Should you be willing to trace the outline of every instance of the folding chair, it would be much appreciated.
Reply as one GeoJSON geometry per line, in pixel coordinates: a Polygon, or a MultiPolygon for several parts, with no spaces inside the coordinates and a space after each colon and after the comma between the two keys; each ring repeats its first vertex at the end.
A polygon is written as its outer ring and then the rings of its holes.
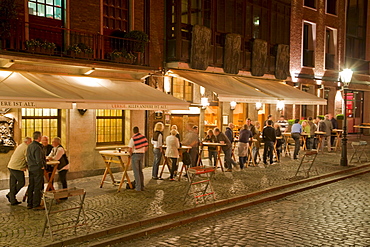
{"type": "Polygon", "coordinates": [[[294,176],[296,178],[297,178],[299,173],[304,173],[305,176],[303,177],[308,178],[311,171],[312,170],[313,170],[317,173],[315,174],[318,175],[318,171],[317,171],[316,167],[313,166],[318,153],[317,149],[312,151],[306,151],[302,158],[300,163],[298,167],[294,176]],[[307,164],[306,166],[305,168],[305,164],[307,164]]]}
{"type": "Polygon", "coordinates": [[[187,170],[189,182],[186,194],[184,198],[184,206],[188,199],[194,200],[195,204],[197,204],[200,202],[206,203],[206,198],[211,195],[215,201],[215,194],[212,187],[211,182],[213,176],[215,172],[216,167],[208,167],[206,168],[197,166],[199,167],[192,167],[187,170]]]}
{"type": "Polygon", "coordinates": [[[351,145],[354,151],[349,162],[351,163],[354,158],[355,160],[356,158],[357,162],[362,163],[361,158],[363,156],[365,156],[367,162],[368,161],[369,161],[368,157],[365,151],[365,150],[367,146],[367,142],[365,141],[360,141],[358,142],[352,142],[351,145]]]}

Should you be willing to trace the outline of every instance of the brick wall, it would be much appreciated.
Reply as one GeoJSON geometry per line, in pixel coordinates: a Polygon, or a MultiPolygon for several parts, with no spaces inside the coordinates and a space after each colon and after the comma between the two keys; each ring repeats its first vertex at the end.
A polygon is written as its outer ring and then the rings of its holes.
{"type": "Polygon", "coordinates": [[[100,32],[101,21],[100,8],[100,0],[93,0],[75,1],[71,0],[73,1],[69,1],[70,21],[70,28],[75,30],[91,32],[95,33],[100,32]]]}

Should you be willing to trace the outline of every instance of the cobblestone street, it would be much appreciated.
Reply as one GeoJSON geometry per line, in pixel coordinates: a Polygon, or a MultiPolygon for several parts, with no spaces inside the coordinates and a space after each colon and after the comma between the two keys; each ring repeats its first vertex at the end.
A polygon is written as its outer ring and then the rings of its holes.
{"type": "Polygon", "coordinates": [[[179,227],[167,232],[154,235],[147,238],[127,243],[118,244],[115,246],[280,246],[370,246],[370,211],[369,207],[370,195],[370,174],[368,173],[357,177],[352,178],[287,197],[281,200],[262,204],[201,221],[179,227]]]}

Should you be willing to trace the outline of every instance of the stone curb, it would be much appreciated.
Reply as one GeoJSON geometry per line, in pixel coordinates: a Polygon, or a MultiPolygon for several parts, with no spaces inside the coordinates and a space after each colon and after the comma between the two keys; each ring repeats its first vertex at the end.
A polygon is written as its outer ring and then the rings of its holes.
{"type": "Polygon", "coordinates": [[[269,201],[276,200],[293,194],[325,185],[369,172],[370,170],[367,170],[352,174],[342,177],[307,186],[303,188],[295,189],[275,195],[269,196],[249,202],[242,202],[248,199],[291,187],[347,173],[370,167],[370,164],[350,168],[349,169],[335,172],[323,175],[305,179],[283,185],[273,187],[241,196],[223,200],[203,205],[177,212],[157,217],[113,227],[102,231],[90,233],[85,235],[71,238],[61,241],[52,243],[44,246],[53,247],[57,247],[66,246],[93,239],[105,237],[114,234],[130,229],[138,228],[147,226],[151,224],[158,223],[176,217],[185,216],[189,214],[200,212],[206,210],[214,209],[214,211],[204,213],[184,219],[168,223],[157,224],[157,225],[141,230],[134,232],[125,234],[107,241],[103,241],[89,246],[107,246],[107,244],[113,244],[134,239],[135,238],[141,237],[181,225],[235,210],[269,201]],[[226,206],[233,203],[234,205],[226,206]]]}

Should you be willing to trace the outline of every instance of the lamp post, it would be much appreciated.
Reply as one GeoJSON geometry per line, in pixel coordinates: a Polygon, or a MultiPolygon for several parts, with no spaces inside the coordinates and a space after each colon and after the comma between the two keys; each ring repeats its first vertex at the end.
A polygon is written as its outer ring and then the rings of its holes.
{"type": "Polygon", "coordinates": [[[353,73],[351,69],[344,69],[340,74],[340,79],[343,84],[344,102],[344,122],[343,129],[342,148],[340,164],[342,166],[348,166],[347,151],[347,113],[346,109],[347,107],[347,90],[352,78],[353,73]]]}

